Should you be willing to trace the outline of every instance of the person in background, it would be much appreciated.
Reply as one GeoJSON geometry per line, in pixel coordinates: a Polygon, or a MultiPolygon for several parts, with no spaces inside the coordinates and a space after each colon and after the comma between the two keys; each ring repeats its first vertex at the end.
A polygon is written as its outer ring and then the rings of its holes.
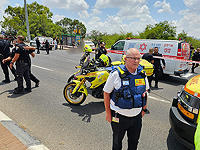
{"type": "Polygon", "coordinates": [[[37,54],[40,54],[40,50],[39,52],[40,46],[40,42],[38,37],[36,40],[37,50],[37,54]]]}
{"type": "MultiPolygon", "coordinates": [[[[153,55],[154,49],[152,48],[150,48],[148,53],[145,53],[142,57],[142,59],[144,59],[148,61],[149,63],[154,64],[154,59],[152,53],[153,55]]],[[[152,87],[151,83],[152,81],[153,75],[149,76],[147,76],[150,88],[152,87]]]]}
{"type": "Polygon", "coordinates": [[[194,52],[194,46],[193,48],[191,43],[190,46],[190,55],[189,60],[193,59],[191,58],[192,56],[193,50],[194,52]]]}
{"type": "Polygon", "coordinates": [[[138,143],[142,126],[142,118],[147,110],[147,91],[149,87],[148,80],[142,66],[139,65],[140,61],[140,53],[138,49],[134,48],[127,49],[125,60],[125,65],[121,65],[110,73],[105,85],[103,89],[104,93],[104,102],[106,113],[106,119],[111,125],[113,133],[113,143],[112,150],[122,150],[122,141],[126,132],[127,132],[128,142],[128,150],[136,150],[138,143]]]}
{"type": "MultiPolygon", "coordinates": [[[[195,61],[200,61],[200,48],[196,48],[198,49],[193,53],[192,60],[195,61]]],[[[194,69],[198,67],[200,65],[197,63],[192,63],[192,66],[191,71],[192,69],[191,73],[194,73],[194,69]]]]}
{"type": "Polygon", "coordinates": [[[59,41],[56,36],[56,39],[55,39],[58,45],[59,41]]]}
{"type": "Polygon", "coordinates": [[[54,42],[55,50],[57,49],[57,40],[55,38],[54,42]]]}
{"type": "MultiPolygon", "coordinates": [[[[165,61],[166,60],[162,59],[163,67],[162,69],[161,62],[160,64],[161,59],[157,58],[154,58],[154,73],[152,74],[155,74],[155,88],[158,88],[158,81],[161,73],[162,74],[163,73],[163,69],[166,69],[165,68],[165,61]]],[[[152,55],[154,56],[163,57],[162,54],[161,55],[158,51],[158,47],[155,47],[154,49],[154,53],[152,55]]]]}
{"type": "Polygon", "coordinates": [[[61,37],[60,42],[60,50],[63,49],[63,41],[61,37]]]}
{"type": "Polygon", "coordinates": [[[17,79],[18,87],[14,90],[13,94],[23,94],[24,92],[23,81],[23,77],[24,77],[26,84],[26,86],[25,91],[30,92],[31,92],[31,84],[29,72],[29,56],[26,50],[32,49],[30,50],[35,50],[35,48],[33,47],[29,47],[25,45],[24,41],[24,37],[22,35],[18,35],[20,36],[17,36],[17,40],[18,46],[17,44],[16,49],[14,57],[10,63],[10,68],[12,68],[14,63],[16,62],[16,69],[17,79]]]}
{"type": "MultiPolygon", "coordinates": [[[[34,83],[35,81],[35,87],[39,87],[39,82],[40,82],[31,72],[31,60],[28,54],[29,59],[28,57],[29,63],[28,62],[29,68],[29,72],[30,78],[34,83]]],[[[5,62],[10,61],[14,58],[16,50],[16,46],[18,45],[17,42],[16,38],[13,42],[14,46],[14,48],[13,48],[11,53],[9,57],[5,59],[3,59],[3,63],[7,63],[5,62]]],[[[34,48],[30,48],[33,50],[27,50],[25,51],[29,54],[30,54],[34,59],[35,55],[33,52],[35,51],[34,48]]]]}
{"type": "Polygon", "coordinates": [[[10,49],[11,45],[10,46],[9,42],[3,40],[4,37],[1,33],[0,36],[0,61],[1,67],[5,76],[5,80],[1,81],[5,83],[10,83],[9,71],[8,69],[9,67],[11,71],[15,78],[14,80],[16,80],[16,71],[14,67],[12,69],[8,66],[10,66],[10,61],[8,61],[5,63],[2,62],[2,60],[8,57],[9,57],[10,53],[10,49]]]}
{"type": "Polygon", "coordinates": [[[47,54],[48,56],[49,52],[50,45],[47,39],[45,42],[45,46],[47,54]]]}
{"type": "Polygon", "coordinates": [[[100,43],[99,47],[95,50],[95,58],[96,60],[100,58],[99,57],[103,54],[107,55],[105,54],[107,54],[107,50],[105,48],[104,42],[100,42],[100,43]]]}

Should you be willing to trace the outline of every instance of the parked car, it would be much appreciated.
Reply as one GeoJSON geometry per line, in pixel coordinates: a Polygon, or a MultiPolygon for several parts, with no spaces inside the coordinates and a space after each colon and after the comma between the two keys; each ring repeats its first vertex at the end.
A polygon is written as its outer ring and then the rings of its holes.
{"type": "Polygon", "coordinates": [[[85,41],[85,45],[89,45],[94,51],[95,48],[95,44],[91,41],[85,41]]]}
{"type": "Polygon", "coordinates": [[[170,115],[169,117],[171,126],[178,140],[179,141],[186,146],[191,149],[194,149],[194,136],[197,126],[198,121],[198,117],[200,117],[199,113],[200,107],[200,75],[197,75],[189,80],[185,85],[183,89],[179,92],[178,91],[177,97],[174,97],[173,100],[172,106],[170,110],[170,115]]]}

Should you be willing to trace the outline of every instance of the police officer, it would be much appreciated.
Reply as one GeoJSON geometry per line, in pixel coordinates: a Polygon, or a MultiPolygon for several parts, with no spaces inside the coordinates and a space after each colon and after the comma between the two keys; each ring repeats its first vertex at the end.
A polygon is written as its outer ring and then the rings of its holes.
{"type": "MultiPolygon", "coordinates": [[[[31,60],[28,54],[29,64],[28,62],[29,68],[29,72],[30,78],[34,83],[35,81],[35,87],[39,87],[39,82],[40,82],[31,72],[31,60]]],[[[14,40],[13,43],[15,47],[13,48],[11,53],[9,57],[5,59],[3,59],[3,63],[7,62],[8,61],[12,60],[12,58],[14,58],[16,50],[17,42],[17,40],[14,40]]],[[[32,56],[34,58],[35,57],[34,50],[26,50],[26,52],[32,56]]],[[[34,47],[30,48],[33,49],[34,49],[34,47]]]]}
{"type": "Polygon", "coordinates": [[[40,50],[39,52],[40,46],[40,42],[38,37],[36,40],[37,50],[37,54],[40,54],[40,50]]]}
{"type": "MultiPolygon", "coordinates": [[[[7,58],[10,54],[10,48],[8,47],[11,47],[9,43],[8,42],[3,40],[3,35],[0,35],[0,54],[1,56],[0,61],[3,72],[5,75],[5,80],[4,80],[1,82],[10,83],[9,73],[8,68],[10,64],[10,61],[9,61],[5,63],[2,62],[3,59],[7,58]]],[[[14,76],[16,81],[16,75],[14,66],[11,70],[11,71],[14,76]]]]}
{"type": "Polygon", "coordinates": [[[18,88],[12,93],[15,94],[22,94],[24,93],[23,82],[23,77],[24,77],[26,84],[27,88],[26,86],[25,91],[30,92],[31,92],[31,83],[29,73],[29,55],[26,50],[30,49],[34,50],[32,46],[32,48],[26,47],[25,43],[24,42],[24,37],[22,35],[18,35],[17,38],[18,46],[16,46],[15,56],[14,57],[10,64],[10,68],[12,68],[14,63],[16,62],[16,70],[17,78],[18,88]]]}
{"type": "Polygon", "coordinates": [[[48,56],[49,52],[50,45],[47,39],[45,42],[45,46],[47,54],[48,56]]]}
{"type": "MultiPolygon", "coordinates": [[[[200,48],[197,48],[196,52],[193,53],[192,60],[195,61],[200,61],[200,48]]],[[[194,73],[194,69],[198,67],[200,65],[197,63],[192,63],[192,66],[191,71],[192,69],[191,73],[194,73]]]]}
{"type": "Polygon", "coordinates": [[[146,93],[149,87],[148,81],[142,66],[139,65],[140,59],[140,53],[138,49],[134,48],[127,49],[125,60],[125,65],[121,65],[115,70],[111,72],[103,89],[104,93],[104,101],[106,113],[106,120],[111,123],[113,134],[113,150],[122,150],[122,141],[124,136],[127,130],[128,144],[128,150],[136,150],[137,148],[138,142],[140,135],[142,124],[142,117],[145,114],[147,105],[147,95],[146,93]]]}
{"type": "MultiPolygon", "coordinates": [[[[162,67],[160,61],[160,59],[158,58],[154,58],[154,73],[152,74],[155,74],[155,88],[158,88],[158,80],[160,76],[161,73],[162,75],[163,69],[166,69],[165,68],[165,61],[166,60],[162,59],[163,66],[164,65],[162,69],[162,67]]],[[[163,57],[162,54],[161,55],[158,51],[158,47],[154,47],[154,53],[151,55],[156,56],[163,57]]]]}
{"type": "Polygon", "coordinates": [[[100,58],[99,57],[103,54],[107,55],[105,54],[107,54],[107,50],[105,48],[104,42],[100,42],[99,45],[99,46],[95,51],[95,58],[96,60],[100,58]]]}

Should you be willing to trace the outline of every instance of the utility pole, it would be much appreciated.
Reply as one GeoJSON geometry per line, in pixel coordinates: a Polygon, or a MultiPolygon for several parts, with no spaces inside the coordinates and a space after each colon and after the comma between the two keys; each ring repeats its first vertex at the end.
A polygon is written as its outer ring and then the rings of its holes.
{"type": "Polygon", "coordinates": [[[28,42],[30,42],[30,34],[29,27],[28,16],[27,9],[26,0],[24,0],[25,16],[26,20],[27,32],[28,42]]]}

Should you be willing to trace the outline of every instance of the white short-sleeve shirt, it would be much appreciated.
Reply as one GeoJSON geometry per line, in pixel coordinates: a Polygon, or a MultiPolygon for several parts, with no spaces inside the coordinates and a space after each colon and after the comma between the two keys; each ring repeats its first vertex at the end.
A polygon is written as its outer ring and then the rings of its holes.
{"type": "MultiPolygon", "coordinates": [[[[108,92],[106,93],[111,93],[114,89],[115,88],[116,90],[120,88],[121,86],[121,77],[120,79],[118,71],[113,71],[115,72],[110,73],[105,85],[103,89],[103,91],[108,92]]],[[[137,116],[141,111],[142,109],[142,107],[138,108],[126,109],[119,108],[117,105],[116,107],[114,103],[111,99],[110,101],[110,109],[115,111],[122,115],[129,117],[137,116]]],[[[146,84],[146,90],[148,90],[149,89],[149,85],[147,77],[145,78],[146,84]]],[[[132,75],[136,75],[137,73],[137,68],[134,74],[133,72],[132,75]]]]}

